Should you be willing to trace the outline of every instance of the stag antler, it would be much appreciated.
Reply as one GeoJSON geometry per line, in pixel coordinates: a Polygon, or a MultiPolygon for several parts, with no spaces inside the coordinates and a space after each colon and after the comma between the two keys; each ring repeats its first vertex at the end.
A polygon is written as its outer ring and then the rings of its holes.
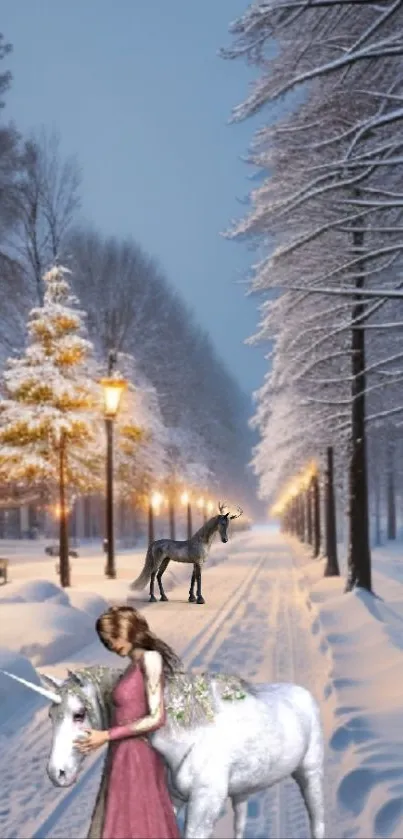
{"type": "Polygon", "coordinates": [[[239,517],[243,514],[243,510],[237,505],[238,513],[230,516],[230,520],[235,519],[239,517]]]}
{"type": "Polygon", "coordinates": [[[218,504],[218,508],[221,515],[223,515],[226,504],[219,501],[218,504]]]}

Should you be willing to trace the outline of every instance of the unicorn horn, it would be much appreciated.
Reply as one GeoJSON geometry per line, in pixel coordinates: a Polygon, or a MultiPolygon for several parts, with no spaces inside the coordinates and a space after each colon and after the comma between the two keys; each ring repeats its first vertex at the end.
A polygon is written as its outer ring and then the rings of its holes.
{"type": "Polygon", "coordinates": [[[57,704],[61,704],[61,697],[56,693],[39,686],[28,681],[7,671],[0,669],[0,672],[28,687],[47,698],[52,702],[57,704]]]}

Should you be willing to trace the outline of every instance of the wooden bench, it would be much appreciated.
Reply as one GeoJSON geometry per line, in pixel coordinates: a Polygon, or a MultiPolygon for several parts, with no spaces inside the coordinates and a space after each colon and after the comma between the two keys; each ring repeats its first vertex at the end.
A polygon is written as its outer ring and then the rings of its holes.
{"type": "Polygon", "coordinates": [[[7,576],[8,574],[8,566],[9,560],[6,558],[0,558],[0,578],[4,579],[3,580],[3,584],[6,584],[8,580],[7,576]]]}

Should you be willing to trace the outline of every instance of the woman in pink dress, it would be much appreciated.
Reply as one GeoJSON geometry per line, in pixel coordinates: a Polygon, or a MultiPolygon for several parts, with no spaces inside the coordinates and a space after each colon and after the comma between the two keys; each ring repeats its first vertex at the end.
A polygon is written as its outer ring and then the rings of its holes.
{"type": "Polygon", "coordinates": [[[164,704],[164,674],[173,673],[180,665],[180,661],[170,647],[151,632],[145,619],[138,611],[130,607],[123,606],[111,608],[99,617],[96,623],[96,630],[104,646],[122,656],[129,656],[132,661],[114,688],[113,699],[115,709],[112,728],[108,731],[87,730],[87,739],[75,741],[77,747],[85,754],[110,741],[101,784],[92,818],[88,836],[92,839],[181,839],[166,782],[164,761],[148,742],[146,735],[164,725],[166,720],[164,704]]]}

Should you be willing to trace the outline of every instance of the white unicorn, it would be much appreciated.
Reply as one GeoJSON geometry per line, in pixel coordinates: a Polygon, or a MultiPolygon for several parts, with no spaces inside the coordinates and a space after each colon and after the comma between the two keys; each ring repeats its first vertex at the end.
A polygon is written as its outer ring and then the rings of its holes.
{"type": "MultiPolygon", "coordinates": [[[[312,695],[302,687],[287,683],[252,686],[235,677],[212,674],[178,674],[176,684],[167,680],[165,690],[168,724],[149,735],[150,743],[163,757],[169,770],[169,787],[176,812],[186,805],[185,839],[210,839],[225,800],[230,796],[234,814],[234,839],[242,839],[246,822],[248,797],[273,785],[289,776],[293,777],[298,784],[308,812],[312,839],[325,839],[323,780],[324,747],[319,709],[312,695]],[[197,720],[194,715],[195,706],[206,707],[206,698],[213,711],[212,717],[197,720]],[[183,709],[187,703],[192,718],[186,721],[183,709]],[[181,704],[181,696],[185,696],[185,705],[181,704]]],[[[100,666],[95,666],[68,673],[66,680],[59,680],[52,676],[40,675],[47,688],[36,685],[5,671],[0,671],[47,697],[52,703],[50,714],[53,726],[53,736],[47,771],[52,783],[60,788],[70,786],[76,782],[85,757],[73,745],[83,728],[105,729],[111,725],[111,692],[122,671],[100,666]]]]}

